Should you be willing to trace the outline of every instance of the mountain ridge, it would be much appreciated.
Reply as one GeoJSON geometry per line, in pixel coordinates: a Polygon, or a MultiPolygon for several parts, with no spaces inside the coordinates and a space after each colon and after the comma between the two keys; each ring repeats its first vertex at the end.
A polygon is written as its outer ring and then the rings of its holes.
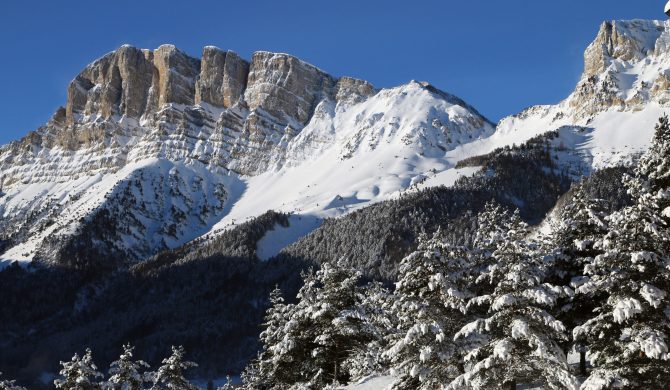
{"type": "Polygon", "coordinates": [[[603,22],[593,43],[586,49],[584,73],[574,92],[557,105],[535,106],[500,121],[496,127],[468,103],[425,82],[412,82],[393,88],[377,89],[365,80],[332,76],[315,66],[288,54],[259,51],[248,61],[233,52],[206,45],[200,59],[191,57],[172,45],[162,45],[153,51],[125,45],[87,65],[70,84],[67,103],[46,125],[17,142],[0,147],[0,181],[5,194],[0,200],[0,238],[8,249],[0,257],[8,261],[42,258],[49,263],[59,263],[72,243],[81,242],[139,261],[162,250],[175,248],[205,233],[210,236],[271,209],[314,221],[314,225],[297,227],[284,245],[316,228],[324,218],[338,217],[371,204],[393,198],[414,187],[453,184],[459,176],[472,174],[474,168],[455,169],[460,160],[489,153],[502,146],[522,143],[545,132],[560,130],[558,143],[573,151],[566,163],[580,157],[595,169],[627,162],[643,151],[651,138],[654,121],[670,103],[670,22],[633,20],[603,22]],[[108,213],[111,217],[103,230],[92,223],[108,213]],[[138,179],[145,176],[157,179],[151,186],[138,179]]]}
{"type": "MultiPolygon", "coordinates": [[[[378,154],[380,168],[392,153],[413,161],[427,153],[432,161],[462,138],[484,136],[494,131],[491,123],[463,100],[423,83],[411,82],[401,87],[378,90],[367,82],[344,76],[337,79],[293,56],[258,51],[248,63],[233,53],[206,46],[201,60],[191,58],[170,44],[151,51],[125,45],[88,65],[70,84],[66,109],[59,109],[51,121],[22,140],[0,148],[3,188],[9,190],[0,207],[5,217],[3,238],[15,244],[3,258],[13,260],[40,257],[57,264],[69,242],[105,243],[110,237],[81,238],[89,223],[113,208],[126,217],[106,222],[108,232],[125,232],[124,237],[105,245],[105,251],[140,260],[160,250],[172,248],[196,237],[190,232],[204,232],[223,216],[228,203],[234,202],[240,179],[289,169],[320,158],[324,151],[337,145],[324,169],[343,170],[341,161],[348,160],[361,151],[390,147],[396,151],[378,154]],[[168,190],[187,195],[181,200],[168,196],[175,204],[164,205],[169,212],[149,213],[153,202],[142,194],[156,193],[135,180],[130,191],[136,195],[123,198],[123,208],[109,198],[135,169],[161,171],[162,182],[177,184],[162,167],[147,167],[147,161],[168,160],[179,175],[199,181],[168,190]],[[194,216],[191,202],[203,190],[212,201],[194,216]],[[143,242],[147,231],[159,232],[152,246],[143,242]],[[216,193],[199,185],[204,182],[217,182],[216,193]],[[180,223],[184,215],[193,215],[190,223],[180,223]],[[417,111],[413,106],[419,102],[424,105],[417,111]],[[41,202],[46,197],[54,202],[41,202]],[[57,217],[66,213],[70,218],[57,217]]],[[[434,168],[425,166],[418,171],[413,164],[398,168],[399,181],[383,194],[403,189],[414,177],[434,168]]],[[[372,194],[376,197],[380,190],[368,185],[372,194]]],[[[259,210],[243,217],[253,217],[266,210],[259,210]]]]}

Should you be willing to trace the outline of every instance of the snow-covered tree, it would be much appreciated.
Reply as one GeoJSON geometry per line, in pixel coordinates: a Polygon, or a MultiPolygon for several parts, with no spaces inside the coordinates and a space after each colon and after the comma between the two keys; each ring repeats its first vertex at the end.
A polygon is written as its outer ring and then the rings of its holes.
{"type": "MultiPolygon", "coordinates": [[[[558,306],[557,317],[570,330],[582,324],[590,317],[595,306],[602,295],[598,296],[591,294],[575,294],[574,291],[588,279],[584,275],[584,267],[593,262],[594,258],[602,253],[602,242],[607,230],[606,218],[608,213],[602,200],[590,198],[586,192],[583,182],[576,185],[572,194],[561,209],[561,213],[556,218],[550,219],[550,235],[542,237],[543,251],[549,255],[548,259],[553,262],[548,277],[549,282],[559,286],[567,286],[566,295],[558,298],[558,306]]],[[[575,339],[571,337],[570,344],[565,346],[574,348],[580,355],[580,370],[582,375],[586,375],[586,340],[575,339]]]]}
{"type": "Polygon", "coordinates": [[[147,363],[141,360],[133,361],[133,353],[134,347],[128,344],[123,346],[123,351],[118,360],[111,363],[109,371],[110,376],[104,388],[112,390],[140,390],[144,388],[145,383],[149,383],[152,379],[144,372],[139,372],[149,367],[147,363]]]}
{"type": "Polygon", "coordinates": [[[308,336],[308,347],[311,357],[307,373],[311,374],[309,381],[314,387],[321,388],[332,383],[347,383],[351,376],[343,367],[343,363],[347,360],[353,351],[369,342],[373,336],[369,334],[365,318],[360,311],[361,297],[359,285],[361,272],[338,264],[333,265],[326,263],[316,272],[316,277],[308,281],[298,295],[297,310],[291,315],[291,322],[296,321],[301,325],[298,329],[304,328],[303,332],[308,336]]]}
{"type": "Polygon", "coordinates": [[[326,263],[318,271],[303,274],[304,284],[298,294],[298,303],[284,306],[282,301],[274,297],[274,305],[268,312],[266,319],[266,330],[262,335],[263,347],[257,366],[253,368],[255,375],[251,375],[252,370],[248,370],[250,381],[256,382],[256,387],[263,389],[287,389],[302,382],[314,388],[323,388],[330,383],[346,383],[351,377],[344,364],[357,350],[371,341],[374,335],[370,334],[365,316],[361,309],[362,294],[359,286],[360,272],[348,268],[326,263]]]}
{"type": "MultiPolygon", "coordinates": [[[[287,336],[285,328],[294,306],[285,304],[281,291],[277,286],[270,294],[270,305],[266,312],[263,325],[264,329],[260,336],[260,339],[263,349],[256,360],[249,363],[242,376],[243,383],[245,389],[268,389],[281,383],[290,383],[298,373],[285,370],[292,360],[286,353],[294,343],[287,336]]],[[[303,279],[314,275],[313,274],[303,275],[303,279]]]]}
{"type": "Polygon", "coordinates": [[[388,371],[389,366],[388,359],[383,355],[388,347],[388,341],[390,334],[394,331],[397,318],[393,316],[390,309],[395,300],[394,296],[381,282],[373,282],[362,288],[361,304],[356,308],[361,319],[362,333],[369,336],[369,342],[356,345],[341,367],[348,372],[352,381],[356,381],[372,374],[379,374],[388,371]]]}
{"type": "Polygon", "coordinates": [[[476,345],[465,357],[465,372],[449,384],[450,389],[476,388],[498,388],[501,384],[508,388],[515,388],[517,383],[533,383],[541,380],[549,389],[577,389],[577,382],[570,372],[566,357],[558,342],[566,338],[564,325],[550,314],[550,310],[555,306],[557,297],[564,293],[563,288],[545,283],[548,266],[545,257],[538,253],[536,244],[528,238],[527,225],[521,220],[518,211],[510,215],[499,207],[489,205],[479,219],[480,233],[475,242],[484,248],[482,259],[477,265],[484,265],[474,287],[478,295],[468,301],[468,309],[482,316],[465,325],[455,336],[455,340],[466,340],[476,345]],[[490,258],[486,261],[486,253],[490,253],[490,258]]]}
{"type": "Polygon", "coordinates": [[[62,369],[59,373],[61,378],[54,380],[55,388],[67,390],[99,390],[103,388],[103,384],[97,380],[104,376],[99,372],[97,367],[93,361],[92,353],[90,349],[86,349],[85,354],[81,357],[76,353],[69,362],[61,362],[62,369]]]}
{"type": "Polygon", "coordinates": [[[151,390],[195,390],[199,388],[189,382],[184,376],[184,371],[197,366],[196,363],[184,360],[185,352],[183,346],[173,347],[171,356],[162,360],[162,364],[155,373],[152,373],[152,378],[153,384],[151,390]]]}
{"type": "Polygon", "coordinates": [[[400,274],[395,293],[396,299],[391,312],[398,320],[398,333],[392,338],[393,343],[386,353],[398,378],[394,387],[401,389],[438,389],[462,374],[463,368],[462,350],[465,346],[461,340],[455,342],[453,335],[464,325],[467,299],[473,295],[464,287],[469,279],[469,252],[466,248],[453,246],[443,242],[438,232],[431,240],[421,236],[418,249],[403,260],[400,266],[400,274]]]}
{"type": "Polygon", "coordinates": [[[650,149],[645,153],[635,168],[635,175],[625,180],[634,203],[609,217],[610,230],[603,242],[604,253],[596,257],[592,264],[585,266],[585,273],[591,278],[577,289],[580,294],[605,294],[608,299],[601,300],[592,317],[584,324],[574,329],[574,337],[587,339],[589,343],[589,355],[595,368],[581,388],[591,390],[611,388],[665,388],[670,382],[670,356],[668,352],[668,338],[670,334],[670,308],[668,298],[670,290],[670,185],[670,125],[667,117],[662,117],[656,127],[656,133],[650,149]]]}
{"type": "MultiPolygon", "coordinates": [[[[12,380],[0,379],[0,390],[27,390],[27,389],[18,385],[16,385],[16,381],[12,380]]],[[[1,378],[2,374],[0,371],[0,376],[1,378]]]]}

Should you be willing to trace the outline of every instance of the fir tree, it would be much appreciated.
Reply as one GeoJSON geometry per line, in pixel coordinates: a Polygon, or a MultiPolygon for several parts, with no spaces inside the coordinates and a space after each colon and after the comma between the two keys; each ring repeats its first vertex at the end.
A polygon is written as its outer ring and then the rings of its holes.
{"type": "Polygon", "coordinates": [[[585,272],[591,279],[578,288],[578,293],[607,295],[607,299],[600,301],[591,319],[574,330],[575,337],[585,338],[589,343],[589,355],[595,368],[582,387],[589,390],[612,388],[665,388],[670,381],[670,366],[668,350],[668,338],[670,334],[668,295],[670,291],[670,233],[668,229],[670,218],[670,127],[667,117],[662,117],[656,127],[656,133],[651,146],[635,168],[634,177],[627,177],[626,182],[634,204],[609,216],[610,230],[603,242],[604,253],[596,257],[594,262],[585,266],[585,272]]]}
{"type": "Polygon", "coordinates": [[[87,349],[84,355],[81,357],[76,353],[69,362],[60,362],[62,368],[60,372],[61,378],[54,381],[55,388],[69,390],[101,390],[103,387],[102,383],[95,381],[103,376],[98,370],[93,361],[91,349],[87,349]]]}
{"type": "Polygon", "coordinates": [[[354,350],[365,345],[372,339],[364,317],[359,309],[361,301],[360,289],[358,286],[361,276],[360,272],[346,267],[325,263],[316,274],[316,279],[312,281],[301,290],[299,294],[300,301],[297,306],[298,310],[293,315],[292,320],[296,319],[304,325],[308,325],[303,331],[309,335],[311,353],[310,361],[312,376],[308,381],[315,387],[322,388],[327,384],[347,383],[352,376],[343,368],[343,364],[354,350]]]}
{"type": "MultiPolygon", "coordinates": [[[[597,199],[590,199],[584,188],[584,182],[575,187],[573,194],[563,208],[560,216],[550,221],[551,231],[549,237],[543,237],[544,251],[550,255],[549,259],[553,261],[548,278],[549,282],[559,286],[566,286],[566,295],[558,298],[558,309],[557,318],[562,321],[567,328],[571,330],[580,325],[589,318],[597,303],[602,298],[602,294],[575,294],[574,290],[583,284],[587,279],[583,271],[586,266],[593,262],[594,258],[603,253],[602,248],[602,241],[607,231],[607,225],[606,221],[607,213],[604,203],[597,199]]],[[[586,341],[581,339],[571,339],[570,346],[580,353],[580,375],[586,375],[586,341]]]]}
{"type": "Polygon", "coordinates": [[[183,347],[173,347],[171,356],[162,360],[162,364],[155,373],[152,374],[153,385],[150,389],[155,390],[195,390],[199,388],[189,382],[184,376],[184,371],[197,366],[196,363],[184,360],[185,351],[183,347]]]}
{"type": "Polygon", "coordinates": [[[479,264],[483,266],[482,273],[477,279],[477,296],[469,300],[467,308],[479,314],[478,305],[487,309],[484,315],[464,326],[455,336],[456,340],[467,340],[476,345],[465,357],[465,373],[450,383],[450,389],[499,387],[502,383],[506,388],[515,388],[517,383],[532,383],[540,379],[548,388],[561,389],[577,389],[577,381],[571,374],[564,354],[558,342],[566,338],[564,325],[549,313],[564,290],[544,282],[548,272],[545,257],[537,253],[536,245],[528,238],[527,225],[521,221],[518,211],[511,215],[498,207],[489,205],[479,218],[480,232],[475,242],[484,247],[479,264]]]}
{"type": "MultiPolygon", "coordinates": [[[[14,380],[4,380],[0,379],[0,390],[27,390],[26,388],[16,385],[16,381],[14,380]]],[[[0,371],[0,376],[1,378],[2,374],[0,371]]]]}
{"type": "Polygon", "coordinates": [[[347,268],[326,263],[315,273],[311,271],[303,275],[304,283],[297,296],[298,302],[292,305],[285,305],[276,292],[272,297],[273,305],[268,311],[266,318],[266,329],[262,334],[263,350],[256,365],[246,371],[245,386],[249,388],[270,389],[287,389],[302,383],[315,388],[323,388],[332,383],[346,383],[351,377],[344,364],[356,350],[370,342],[374,336],[369,331],[365,317],[360,311],[361,297],[361,290],[359,286],[360,273],[347,268]]]}
{"type": "MultiPolygon", "coordinates": [[[[263,325],[265,329],[259,337],[263,348],[257,359],[247,366],[242,376],[243,383],[245,389],[268,389],[275,388],[279,389],[286,388],[287,384],[295,382],[299,374],[288,369],[293,362],[293,356],[288,353],[294,349],[295,341],[289,337],[290,329],[285,328],[295,305],[285,305],[281,290],[277,287],[270,294],[270,305],[267,310],[263,325]]],[[[303,275],[304,280],[314,276],[312,272],[303,275]]]]}
{"type": "Polygon", "coordinates": [[[348,358],[343,362],[342,367],[351,377],[351,381],[356,381],[370,375],[387,372],[389,367],[388,359],[383,354],[388,348],[388,340],[390,335],[396,327],[397,319],[390,310],[395,299],[393,294],[379,282],[373,282],[363,288],[361,302],[357,308],[361,321],[362,333],[369,336],[369,342],[355,345],[348,358]]]}
{"type": "Polygon", "coordinates": [[[395,384],[395,388],[404,389],[436,389],[458,377],[462,373],[463,363],[461,351],[465,346],[459,341],[454,341],[453,336],[465,323],[466,303],[471,294],[464,286],[469,277],[469,251],[465,248],[445,244],[440,238],[438,232],[432,239],[420,238],[419,249],[402,260],[400,268],[400,276],[396,286],[396,300],[391,312],[398,320],[399,333],[393,337],[394,343],[387,353],[390,359],[395,373],[399,378],[395,384]]]}
{"type": "Polygon", "coordinates": [[[116,390],[140,390],[144,388],[144,384],[150,382],[150,379],[146,373],[140,373],[140,370],[150,367],[147,363],[141,360],[133,361],[133,352],[134,348],[128,344],[123,346],[123,351],[118,360],[111,363],[109,371],[110,376],[107,382],[106,388],[116,390]]]}

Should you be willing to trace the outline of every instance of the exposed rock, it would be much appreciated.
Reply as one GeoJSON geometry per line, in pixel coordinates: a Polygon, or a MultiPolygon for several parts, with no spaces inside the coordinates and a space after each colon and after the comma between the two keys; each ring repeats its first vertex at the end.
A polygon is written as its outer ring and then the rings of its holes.
{"type": "Polygon", "coordinates": [[[332,89],[335,83],[334,79],[317,68],[289,55],[265,52],[258,52],[253,55],[245,95],[245,99],[250,110],[262,109],[284,124],[294,121],[301,125],[305,125],[309,119],[318,99],[332,95],[332,89]]]}
{"type": "Polygon", "coordinates": [[[655,50],[657,38],[666,30],[658,21],[633,20],[635,21],[607,21],[602,24],[595,40],[585,51],[585,77],[596,75],[604,71],[609,65],[612,59],[618,59],[623,61],[640,60],[655,50]]]}
{"type": "Polygon", "coordinates": [[[195,59],[188,56],[179,50],[173,45],[162,45],[153,52],[153,61],[158,73],[157,78],[154,77],[153,90],[158,92],[158,109],[168,103],[173,103],[189,105],[194,104],[195,96],[195,84],[196,78],[200,72],[200,60],[195,59]]]}
{"type": "Polygon", "coordinates": [[[249,70],[249,63],[240,58],[235,52],[225,52],[213,46],[206,46],[203,51],[201,69],[200,75],[196,84],[195,104],[199,104],[205,102],[216,106],[229,108],[239,101],[243,95],[249,70]]]}
{"type": "Polygon", "coordinates": [[[201,61],[201,69],[200,74],[196,83],[195,100],[195,104],[199,104],[205,102],[219,107],[224,106],[223,97],[223,86],[226,52],[212,46],[208,46],[203,49],[201,61]]]}
{"type": "Polygon", "coordinates": [[[147,105],[149,92],[154,75],[154,66],[142,50],[126,45],[96,61],[87,67],[73,80],[68,89],[68,99],[66,107],[67,123],[74,123],[76,114],[88,116],[100,116],[107,118],[117,114],[137,118],[144,114],[147,105]]]}
{"type": "Polygon", "coordinates": [[[248,62],[240,57],[237,53],[228,50],[226,58],[223,81],[223,107],[231,107],[243,98],[247,84],[247,80],[250,66],[248,62]]]}
{"type": "Polygon", "coordinates": [[[348,77],[342,77],[337,81],[336,90],[336,99],[338,103],[345,102],[351,104],[358,103],[373,95],[377,92],[373,85],[366,81],[348,77]]]}
{"type": "Polygon", "coordinates": [[[132,118],[139,118],[144,114],[147,107],[149,94],[155,70],[150,57],[147,58],[146,53],[136,48],[129,46],[123,46],[116,52],[117,62],[121,79],[121,100],[119,110],[122,114],[132,118]]]}

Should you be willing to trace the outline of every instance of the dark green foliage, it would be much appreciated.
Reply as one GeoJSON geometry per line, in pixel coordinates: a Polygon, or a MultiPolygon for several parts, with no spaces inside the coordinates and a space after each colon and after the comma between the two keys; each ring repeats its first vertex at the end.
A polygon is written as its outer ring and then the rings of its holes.
{"type": "Polygon", "coordinates": [[[96,361],[107,364],[118,357],[118,346],[129,342],[136,346],[139,357],[156,367],[162,357],[169,353],[170,345],[183,344],[191,353],[193,359],[208,364],[192,370],[192,374],[211,377],[240,372],[248,360],[257,353],[261,319],[268,304],[268,293],[278,284],[289,297],[294,297],[301,284],[299,274],[307,265],[301,262],[272,261],[262,262],[255,258],[256,241],[277,223],[286,224],[285,215],[270,212],[211,241],[193,243],[178,250],[165,252],[137,266],[100,277],[63,268],[41,268],[30,272],[15,265],[0,272],[0,299],[3,303],[0,307],[0,368],[36,388],[41,384],[34,382],[43,371],[56,373],[58,361],[72,355],[82,345],[87,345],[96,351],[96,361]]]}

